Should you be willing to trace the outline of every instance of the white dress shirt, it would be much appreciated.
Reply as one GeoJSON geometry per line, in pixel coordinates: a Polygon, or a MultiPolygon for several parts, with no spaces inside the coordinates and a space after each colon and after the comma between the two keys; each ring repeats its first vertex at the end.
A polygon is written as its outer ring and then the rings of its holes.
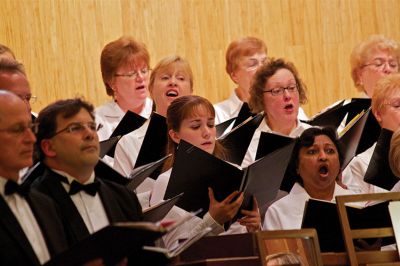
{"type": "MultiPolygon", "coordinates": [[[[280,134],[271,130],[264,119],[262,121],[254,133],[251,141],[249,146],[242,163],[240,167],[246,167],[254,162],[255,160],[258,147],[261,134],[261,132],[273,133],[280,134]]],[[[300,136],[304,130],[311,127],[311,126],[298,120],[297,121],[297,127],[295,128],[290,132],[289,137],[293,137],[292,138],[300,136]]]]}
{"type": "MultiPolygon", "coordinates": [[[[266,212],[264,221],[263,226],[263,230],[278,230],[297,229],[301,229],[301,225],[303,217],[306,201],[311,198],[305,190],[299,183],[295,183],[295,184],[288,195],[280,199],[271,205],[266,212]]],[[[352,191],[344,189],[335,183],[335,188],[333,196],[331,202],[335,202],[335,196],[340,195],[354,194],[352,191]]]]}
{"type": "MultiPolygon", "coordinates": [[[[88,230],[90,234],[95,232],[110,224],[102,202],[99,193],[97,193],[93,196],[90,195],[83,191],[81,191],[73,195],[70,195],[71,199],[78,210],[79,213],[83,219],[88,230]]],[[[51,170],[67,178],[69,184],[62,182],[61,183],[68,194],[70,188],[70,184],[76,179],[64,172],[53,169],[51,170]]],[[[91,176],[83,185],[89,184],[94,182],[95,178],[94,172],[91,176]]]]}
{"type": "Polygon", "coordinates": [[[27,201],[22,197],[16,193],[9,195],[5,195],[4,190],[7,179],[0,177],[0,193],[13,213],[31,245],[40,263],[43,264],[49,260],[50,256],[44,237],[36,219],[27,201]]]}
{"type": "MultiPolygon", "coordinates": [[[[114,100],[113,100],[103,105],[96,108],[95,112],[96,118],[96,122],[101,124],[104,126],[98,131],[99,139],[100,141],[108,139],[119,123],[122,119],[125,113],[114,100]]],[[[153,102],[150,98],[146,98],[145,105],[143,109],[139,114],[141,116],[147,119],[150,117],[152,110],[153,102]]]]}

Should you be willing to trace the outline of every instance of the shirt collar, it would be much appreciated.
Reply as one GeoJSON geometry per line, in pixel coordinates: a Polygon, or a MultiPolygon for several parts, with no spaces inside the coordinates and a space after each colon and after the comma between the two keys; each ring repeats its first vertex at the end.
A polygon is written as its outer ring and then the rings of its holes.
{"type": "MultiPolygon", "coordinates": [[[[50,169],[53,171],[58,174],[63,176],[67,178],[68,182],[69,185],[70,183],[71,185],[72,181],[77,180],[77,179],[67,173],[66,172],[54,169],[50,169]]],[[[89,179],[84,183],[82,184],[89,184],[94,182],[95,178],[95,174],[93,171],[89,179]]]]}

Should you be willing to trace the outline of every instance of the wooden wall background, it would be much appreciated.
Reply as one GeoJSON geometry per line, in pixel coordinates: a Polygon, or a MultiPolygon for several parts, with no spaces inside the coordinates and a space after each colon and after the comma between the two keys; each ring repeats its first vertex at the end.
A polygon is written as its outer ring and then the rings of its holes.
{"type": "Polygon", "coordinates": [[[353,46],[371,34],[382,34],[400,41],[400,0],[395,0],[0,0],[0,42],[10,47],[15,51],[17,58],[25,64],[34,94],[39,96],[38,102],[33,105],[33,110],[38,111],[47,104],[57,99],[82,95],[97,106],[108,100],[101,78],[99,63],[100,52],[105,44],[125,34],[129,34],[146,43],[151,54],[152,67],[164,56],[175,53],[182,55],[191,63],[195,78],[195,93],[216,102],[228,97],[234,85],[225,72],[225,50],[230,41],[242,36],[252,35],[263,39],[267,44],[270,56],[287,58],[295,63],[308,87],[309,103],[304,106],[305,111],[310,115],[339,99],[358,95],[350,78],[349,56],[353,46]]]}

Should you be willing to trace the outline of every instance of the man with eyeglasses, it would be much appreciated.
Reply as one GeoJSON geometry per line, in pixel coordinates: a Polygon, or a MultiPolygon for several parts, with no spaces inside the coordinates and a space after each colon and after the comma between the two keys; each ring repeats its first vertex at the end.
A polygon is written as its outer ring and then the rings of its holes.
{"type": "Polygon", "coordinates": [[[43,176],[36,179],[32,186],[36,188],[52,198],[62,211],[62,216],[73,244],[74,243],[110,224],[117,222],[138,221],[142,219],[141,207],[135,194],[131,193],[123,186],[97,178],[94,172],[94,168],[99,159],[99,140],[97,134],[97,128],[94,118],[92,105],[80,99],[69,99],[58,101],[44,108],[39,114],[37,119],[39,126],[37,137],[37,147],[40,159],[47,167],[43,176]]]}
{"type": "Polygon", "coordinates": [[[0,207],[0,265],[41,265],[46,262],[54,255],[66,249],[68,245],[63,226],[56,206],[50,198],[21,184],[19,173],[21,169],[31,165],[34,148],[36,124],[32,124],[30,115],[26,104],[14,93],[0,89],[0,207]]]}
{"type": "Polygon", "coordinates": [[[2,58],[0,61],[0,89],[11,91],[20,97],[28,106],[31,112],[31,106],[30,104],[36,102],[36,96],[32,96],[30,85],[27,79],[25,71],[23,65],[17,61],[10,59],[6,58],[2,58]]]}

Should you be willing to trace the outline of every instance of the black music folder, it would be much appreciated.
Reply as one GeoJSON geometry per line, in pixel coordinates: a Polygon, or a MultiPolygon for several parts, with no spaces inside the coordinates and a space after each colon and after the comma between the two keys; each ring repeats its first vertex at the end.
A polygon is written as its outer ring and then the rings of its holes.
{"type": "Polygon", "coordinates": [[[229,119],[215,126],[216,128],[216,134],[217,138],[223,135],[223,134],[234,122],[236,118],[236,117],[229,119]]]}
{"type": "Polygon", "coordinates": [[[129,176],[129,181],[126,185],[129,190],[133,191],[148,177],[149,177],[162,166],[167,159],[173,155],[169,154],[158,160],[138,167],[133,169],[129,176]]]}
{"type": "Polygon", "coordinates": [[[234,191],[243,191],[245,196],[242,207],[246,209],[251,209],[252,197],[254,195],[258,202],[259,206],[262,206],[275,198],[279,188],[290,158],[294,143],[276,151],[258,160],[243,170],[208,153],[182,140],[179,144],[167,189],[164,198],[169,198],[183,192],[185,193],[182,198],[176,205],[188,211],[197,210],[201,208],[204,211],[198,215],[203,216],[207,211],[209,206],[208,187],[213,189],[216,200],[221,201],[234,191]]]}
{"type": "Polygon", "coordinates": [[[343,163],[341,169],[342,171],[357,154],[358,147],[361,145],[362,137],[363,133],[366,129],[366,124],[371,111],[370,107],[367,111],[363,111],[359,114],[353,118],[353,120],[349,122],[345,128],[339,134],[339,141],[343,149],[343,163]]]}
{"type": "MultiPolygon", "coordinates": [[[[139,151],[137,159],[134,168],[156,161],[162,158],[166,155],[166,149],[168,137],[167,129],[166,118],[160,115],[153,111],[149,123],[143,142],[139,151]]],[[[155,179],[161,173],[161,169],[155,172],[150,176],[155,179]]]]}
{"type": "Polygon", "coordinates": [[[329,107],[325,110],[317,114],[308,120],[301,120],[304,122],[309,124],[313,126],[331,126],[335,128],[338,128],[347,113],[347,112],[343,106],[344,102],[344,100],[343,100],[329,107]]]}
{"type": "Polygon", "coordinates": [[[258,146],[256,156],[256,160],[263,157],[268,154],[273,152],[278,149],[283,147],[295,141],[295,138],[293,138],[286,136],[274,133],[265,132],[261,132],[258,146]]]}
{"type": "Polygon", "coordinates": [[[340,101],[327,109],[316,115],[312,118],[303,122],[307,123],[314,126],[331,126],[337,129],[340,125],[344,118],[347,117],[344,124],[346,125],[358,114],[363,111],[367,110],[371,105],[371,99],[367,98],[353,98],[348,102],[346,104],[345,100],[340,101]]]}
{"type": "Polygon", "coordinates": [[[114,149],[114,151],[117,144],[117,143],[121,137],[122,136],[117,136],[113,137],[108,138],[110,139],[104,140],[99,142],[100,148],[100,153],[99,157],[101,158],[105,158],[103,157],[108,154],[110,150],[114,149]]]}
{"type": "MultiPolygon", "coordinates": [[[[139,128],[145,123],[147,119],[133,112],[128,110],[113,132],[110,137],[111,138],[119,136],[121,137],[139,128]]],[[[113,157],[115,152],[116,142],[115,145],[111,147],[107,153],[108,156],[113,157]]]]}
{"type": "Polygon", "coordinates": [[[250,117],[252,117],[256,114],[251,113],[248,103],[244,102],[243,102],[240,110],[239,111],[238,115],[235,120],[233,127],[235,127],[239,125],[245,121],[250,117]]]}
{"type": "Polygon", "coordinates": [[[157,204],[143,210],[143,220],[146,221],[155,223],[161,221],[168,213],[175,204],[180,200],[184,193],[180,193],[174,197],[167,200],[165,200],[157,204]]]}
{"type": "MultiPolygon", "coordinates": [[[[337,208],[335,203],[313,199],[309,199],[305,207],[302,224],[302,228],[314,228],[317,230],[320,246],[322,252],[341,252],[345,251],[344,241],[337,208]]],[[[381,227],[392,227],[392,225],[388,208],[388,201],[362,208],[349,206],[346,206],[350,224],[350,228],[355,229],[361,229],[381,227]]],[[[387,238],[384,242],[388,245],[395,240],[391,238],[387,238]]]]}
{"type": "Polygon", "coordinates": [[[94,169],[96,177],[98,177],[102,179],[118,183],[119,184],[124,186],[128,184],[129,180],[128,178],[121,174],[101,159],[100,158],[94,169]]]}
{"type": "Polygon", "coordinates": [[[389,162],[389,156],[390,144],[393,132],[387,129],[382,128],[380,135],[377,142],[370,161],[366,172],[364,177],[364,181],[373,185],[383,188],[390,191],[393,187],[400,179],[394,175],[390,167],[389,162]]]}
{"type": "Polygon", "coordinates": [[[261,113],[254,116],[255,117],[250,117],[241,124],[234,128],[228,133],[220,137],[219,139],[223,145],[227,150],[228,156],[227,160],[232,163],[239,165],[241,165],[251,141],[255,131],[261,123],[264,117],[261,113]]]}
{"type": "Polygon", "coordinates": [[[44,265],[48,266],[52,265],[63,266],[63,265],[68,266],[81,265],[94,259],[99,258],[103,259],[104,265],[114,265],[130,254],[141,254],[143,246],[153,242],[168,231],[164,228],[151,223],[145,222],[130,222],[128,223],[117,223],[106,227],[94,233],[71,247],[67,250],[57,255],[44,265]]]}

